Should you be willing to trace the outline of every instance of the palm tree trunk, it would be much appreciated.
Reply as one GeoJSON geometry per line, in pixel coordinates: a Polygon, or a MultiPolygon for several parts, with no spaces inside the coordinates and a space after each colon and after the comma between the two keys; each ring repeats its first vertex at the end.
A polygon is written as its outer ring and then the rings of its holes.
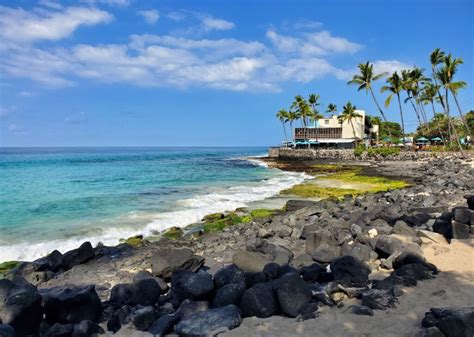
{"type": "MultiPolygon", "coordinates": [[[[370,88],[370,92],[373,99],[381,115],[385,122],[389,122],[388,121],[383,111],[377,101],[372,89],[372,87],[368,87],[370,88]]],[[[390,137],[390,142],[391,144],[392,135],[390,129],[388,129],[389,139],[390,137]]]]}
{"type": "Polygon", "coordinates": [[[421,131],[424,132],[425,132],[423,123],[422,123],[418,110],[417,110],[415,105],[412,100],[412,97],[409,96],[409,100],[414,110],[417,117],[418,122],[420,126],[421,131]]]}
{"type": "Polygon", "coordinates": [[[443,147],[445,147],[445,138],[446,138],[443,134],[439,125],[439,124],[435,118],[436,113],[435,110],[433,98],[432,97],[430,101],[433,113],[433,117],[432,119],[435,124],[436,122],[436,126],[440,135],[443,141],[443,147]]]}
{"type": "Polygon", "coordinates": [[[355,146],[357,146],[357,141],[356,137],[355,130],[353,123],[352,118],[349,119],[352,129],[355,143],[355,146]]]}
{"type": "Polygon", "coordinates": [[[282,123],[283,128],[285,136],[285,141],[287,142],[288,141],[287,134],[285,126],[285,123],[282,123]]]}
{"type": "Polygon", "coordinates": [[[463,113],[456,95],[452,89],[451,92],[453,96],[457,106],[461,120],[463,123],[467,131],[467,133],[469,136],[473,136],[472,135],[471,131],[466,121],[465,117],[463,113]]]}
{"type": "Polygon", "coordinates": [[[400,113],[402,128],[402,142],[404,146],[405,144],[405,128],[403,114],[401,102],[399,93],[397,93],[397,96],[399,105],[400,113]]]}
{"type": "Polygon", "coordinates": [[[448,109],[445,104],[439,88],[435,73],[435,68],[432,64],[432,74],[434,81],[435,84],[437,88],[437,94],[446,116],[448,120],[448,127],[449,141],[451,144],[452,138],[451,123],[448,109]]]}
{"type": "Polygon", "coordinates": [[[459,147],[459,149],[463,157],[465,156],[457,131],[450,117],[449,116],[449,108],[448,93],[448,89],[445,89],[446,97],[446,105],[449,121],[450,124],[455,137],[459,147]]]}

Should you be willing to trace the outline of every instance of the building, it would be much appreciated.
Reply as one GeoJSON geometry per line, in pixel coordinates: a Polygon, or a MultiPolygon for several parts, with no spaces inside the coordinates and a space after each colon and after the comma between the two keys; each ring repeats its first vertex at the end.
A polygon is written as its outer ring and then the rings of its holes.
{"type": "Polygon", "coordinates": [[[312,126],[305,128],[294,128],[294,140],[297,147],[302,147],[306,146],[317,147],[348,148],[353,148],[355,144],[366,143],[368,146],[373,136],[378,141],[379,126],[371,124],[364,110],[356,110],[357,114],[362,116],[352,119],[352,123],[346,120],[342,121],[336,114],[331,117],[318,119],[312,126]]]}

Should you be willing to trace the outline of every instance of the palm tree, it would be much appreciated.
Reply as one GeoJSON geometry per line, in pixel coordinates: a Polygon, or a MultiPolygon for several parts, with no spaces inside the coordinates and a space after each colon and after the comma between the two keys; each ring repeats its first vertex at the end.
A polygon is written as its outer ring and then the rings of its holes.
{"type": "MultiPolygon", "coordinates": [[[[312,110],[307,101],[300,95],[296,95],[294,101],[291,105],[290,109],[295,113],[298,119],[301,119],[304,132],[304,137],[306,141],[306,131],[308,119],[311,114],[312,114],[312,110]]],[[[309,147],[309,142],[308,145],[309,147]]]]}
{"type": "Polygon", "coordinates": [[[353,122],[353,119],[356,118],[362,117],[363,116],[356,112],[357,107],[353,106],[349,101],[343,108],[342,114],[337,118],[341,120],[342,121],[348,121],[351,125],[353,131],[353,135],[355,140],[355,145],[357,145],[357,141],[355,129],[353,122]]]}
{"type": "MultiPolygon", "coordinates": [[[[352,80],[349,81],[348,84],[358,85],[358,91],[365,89],[367,94],[369,91],[384,121],[386,122],[388,121],[375,96],[372,87],[372,83],[377,80],[378,80],[387,75],[387,73],[383,73],[374,75],[373,70],[373,64],[369,62],[363,64],[359,64],[358,66],[360,73],[353,76],[352,80]]],[[[390,139],[391,138],[391,134],[389,130],[390,139]]]]}
{"type": "Polygon", "coordinates": [[[419,67],[414,67],[409,73],[411,80],[411,91],[417,105],[420,114],[425,124],[428,122],[423,106],[420,103],[420,99],[419,95],[420,95],[422,89],[422,85],[423,85],[431,81],[429,78],[425,77],[423,73],[423,69],[417,68],[419,67]]]}
{"type": "Polygon", "coordinates": [[[407,93],[407,97],[404,101],[404,103],[410,102],[415,113],[417,117],[418,122],[423,132],[423,124],[421,120],[420,115],[418,110],[413,102],[414,97],[413,92],[415,89],[412,76],[410,75],[411,71],[407,70],[402,70],[401,72],[402,84],[403,90],[407,93]]]}
{"type": "Polygon", "coordinates": [[[446,82],[448,83],[443,83],[444,86],[447,87],[452,94],[456,103],[461,120],[465,127],[468,135],[471,136],[471,132],[461,108],[459,102],[457,98],[457,94],[459,90],[464,88],[468,85],[464,81],[460,81],[454,82],[453,79],[455,74],[457,70],[458,65],[463,64],[463,60],[459,58],[452,58],[451,54],[450,54],[444,58],[444,68],[446,68],[446,82]]]}
{"type": "Polygon", "coordinates": [[[286,129],[285,125],[288,121],[288,111],[284,109],[280,109],[277,113],[276,116],[280,121],[282,124],[285,136],[285,141],[288,141],[286,129]]]}
{"type": "Polygon", "coordinates": [[[395,71],[386,81],[388,85],[382,87],[381,92],[389,91],[390,93],[385,102],[385,107],[389,106],[394,95],[397,96],[400,114],[401,120],[402,132],[403,144],[405,144],[405,126],[404,122],[402,106],[400,97],[400,93],[403,89],[403,83],[402,78],[395,71]]]}
{"type": "Polygon", "coordinates": [[[335,104],[331,103],[330,103],[327,108],[326,112],[332,116],[336,114],[337,112],[337,106],[335,104]]]}
{"type": "Polygon", "coordinates": [[[288,114],[287,119],[290,125],[290,130],[293,137],[293,122],[298,119],[298,117],[296,113],[292,111],[288,111],[288,114]]]}
{"type": "Polygon", "coordinates": [[[445,90],[444,100],[445,102],[446,113],[450,127],[451,131],[454,135],[458,144],[461,153],[464,157],[464,152],[461,145],[458,133],[457,132],[456,128],[450,116],[449,101],[449,82],[450,84],[449,76],[450,78],[448,68],[444,66],[436,72],[436,77],[444,88],[445,90]]]}
{"type": "Polygon", "coordinates": [[[317,122],[318,119],[322,117],[317,108],[320,104],[318,101],[319,101],[320,97],[321,96],[313,93],[309,95],[308,102],[311,108],[312,112],[310,116],[309,115],[310,119],[314,122],[317,122]]]}

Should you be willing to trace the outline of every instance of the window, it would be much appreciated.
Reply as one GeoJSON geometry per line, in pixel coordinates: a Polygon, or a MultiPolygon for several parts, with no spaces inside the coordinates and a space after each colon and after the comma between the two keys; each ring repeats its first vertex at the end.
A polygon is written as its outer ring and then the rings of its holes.
{"type": "Polygon", "coordinates": [[[325,125],[329,125],[329,120],[327,119],[325,119],[324,122],[325,125]]]}
{"type": "Polygon", "coordinates": [[[338,119],[339,126],[340,124],[341,126],[343,122],[342,119],[338,119]]]}

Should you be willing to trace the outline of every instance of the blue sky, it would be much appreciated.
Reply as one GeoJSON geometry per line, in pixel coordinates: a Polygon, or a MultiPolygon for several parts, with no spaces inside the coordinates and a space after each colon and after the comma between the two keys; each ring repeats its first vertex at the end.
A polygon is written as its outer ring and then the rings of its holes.
{"type": "MultiPolygon", "coordinates": [[[[288,108],[295,95],[321,94],[322,111],[331,102],[341,107],[348,101],[371,114],[377,114],[371,98],[346,83],[360,62],[374,62],[376,71],[393,71],[416,65],[430,71],[428,56],[436,46],[465,60],[456,77],[468,82],[469,86],[460,95],[460,103],[465,110],[474,108],[473,1],[467,0],[441,1],[437,0],[369,1],[182,1],[178,0],[144,1],[133,0],[31,1],[0,1],[0,146],[189,146],[270,145],[279,143],[283,137],[281,126],[274,116],[279,108],[288,108]]],[[[416,119],[406,105],[408,130],[416,128],[416,119]]],[[[391,120],[398,120],[398,110],[395,104],[386,110],[391,120]]]]}

